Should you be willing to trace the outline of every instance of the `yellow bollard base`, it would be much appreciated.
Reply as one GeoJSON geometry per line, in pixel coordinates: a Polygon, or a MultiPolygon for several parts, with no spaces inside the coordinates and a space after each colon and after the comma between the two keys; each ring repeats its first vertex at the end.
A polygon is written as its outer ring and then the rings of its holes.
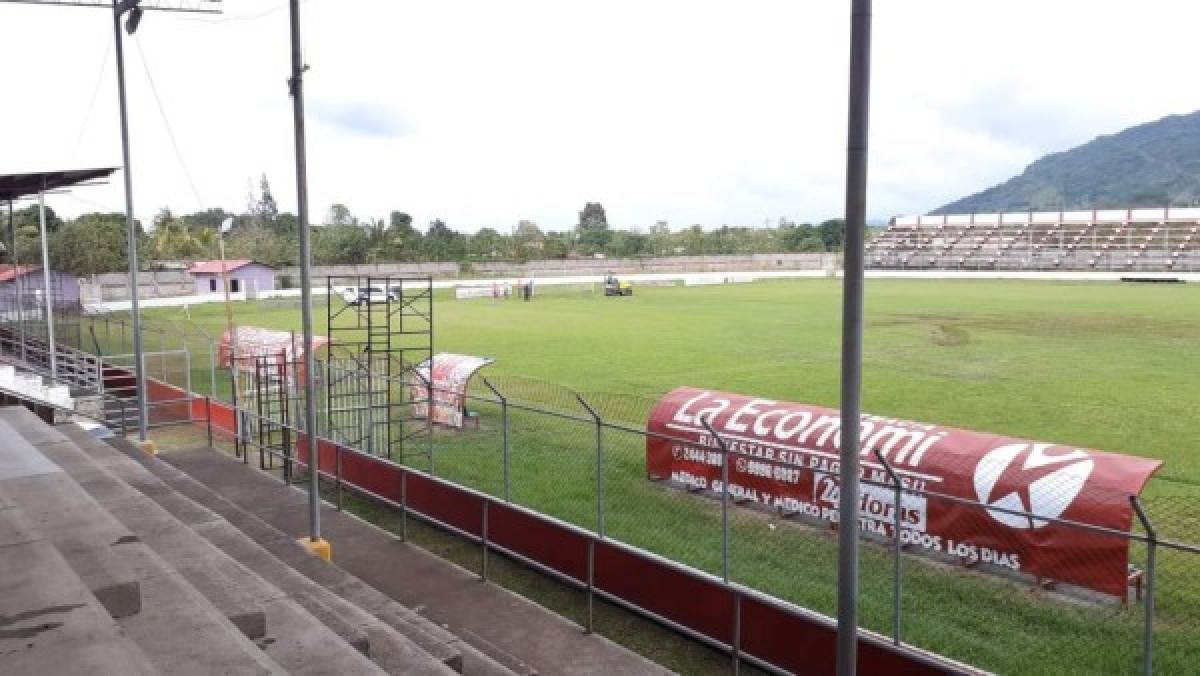
{"type": "Polygon", "coordinates": [[[304,537],[297,540],[298,543],[312,554],[325,561],[330,563],[332,554],[331,545],[327,540],[321,538],[314,541],[308,537],[304,537]]]}
{"type": "Polygon", "coordinates": [[[154,441],[150,440],[145,440],[138,444],[139,448],[144,452],[150,455],[157,455],[157,450],[154,441]]]}

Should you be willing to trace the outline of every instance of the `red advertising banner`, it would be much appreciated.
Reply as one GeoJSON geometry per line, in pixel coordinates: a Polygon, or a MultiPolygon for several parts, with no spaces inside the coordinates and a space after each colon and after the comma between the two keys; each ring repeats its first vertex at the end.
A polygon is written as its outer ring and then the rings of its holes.
{"type": "MultiPolygon", "coordinates": [[[[934,554],[1079,586],[1122,598],[1127,591],[1128,541],[1125,537],[1053,521],[1058,518],[1128,533],[1133,517],[1130,501],[1161,466],[1161,461],[869,415],[862,415],[860,530],[891,539],[895,525],[895,492],[877,451],[893,466],[904,488],[962,499],[957,500],[913,493],[902,494],[900,509],[901,541],[934,554]]],[[[693,388],[679,388],[665,395],[651,412],[647,428],[647,473],[652,480],[666,480],[695,491],[721,492],[722,453],[702,421],[707,421],[730,450],[728,491],[733,499],[821,521],[838,521],[840,416],[837,410],[693,388]]]]}
{"type": "Polygon", "coordinates": [[[428,414],[428,386],[432,382],[433,414],[433,423],[458,428],[463,427],[467,387],[472,376],[480,369],[495,361],[489,358],[449,353],[440,353],[433,356],[432,373],[428,361],[422,363],[416,369],[421,378],[409,378],[409,390],[415,418],[425,418],[428,414]]]}

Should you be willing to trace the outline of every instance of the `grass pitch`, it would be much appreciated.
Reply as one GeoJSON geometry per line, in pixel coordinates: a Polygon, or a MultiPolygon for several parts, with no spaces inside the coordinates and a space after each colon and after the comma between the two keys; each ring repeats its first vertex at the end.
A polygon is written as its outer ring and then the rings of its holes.
{"type": "MultiPolygon", "coordinates": [[[[1164,459],[1167,465],[1146,492],[1150,511],[1165,536],[1200,540],[1200,462],[1193,450],[1192,411],[1200,393],[1200,361],[1193,347],[1200,336],[1200,290],[1187,285],[1130,285],[1101,283],[873,280],[867,283],[863,409],[872,413],[1164,459]]],[[[838,407],[841,284],[828,279],[706,287],[638,288],[633,298],[608,298],[542,287],[535,302],[437,299],[435,349],[490,356],[498,362],[484,371],[498,383],[560,407],[573,405],[563,388],[529,386],[533,380],[572,388],[633,423],[658,394],[682,384],[838,407]]],[[[1001,580],[914,560],[905,562],[905,640],[985,668],[1011,673],[1126,673],[1138,669],[1140,609],[1080,607],[1001,580]]],[[[644,452],[635,436],[605,433],[609,534],[708,571],[719,566],[719,515],[712,502],[652,485],[644,480],[644,452]]],[[[834,609],[835,544],[831,536],[737,509],[732,562],[733,578],[824,613],[834,609]]],[[[513,418],[513,500],[590,528],[594,525],[593,439],[587,427],[519,415],[513,418]]],[[[1157,664],[1166,673],[1194,668],[1198,655],[1200,557],[1161,556],[1157,664]]],[[[438,475],[500,494],[496,411],[484,408],[481,432],[438,437],[438,475]]],[[[890,630],[890,560],[885,550],[869,545],[863,548],[862,614],[865,625],[883,632],[890,630]]],[[[297,309],[263,302],[236,307],[238,323],[297,330],[297,309]]],[[[189,319],[216,334],[225,322],[221,305],[191,307],[189,319]]],[[[148,315],[170,320],[182,316],[182,309],[148,311],[148,315]]],[[[324,327],[323,303],[315,324],[324,327]]]]}

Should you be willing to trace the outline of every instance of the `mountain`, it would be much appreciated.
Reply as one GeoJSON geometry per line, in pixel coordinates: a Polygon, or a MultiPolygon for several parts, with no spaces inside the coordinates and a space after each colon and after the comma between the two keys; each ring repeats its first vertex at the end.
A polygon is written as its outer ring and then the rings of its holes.
{"type": "Polygon", "coordinates": [[[1200,203],[1200,111],[1184,115],[1174,115],[1098,138],[1067,151],[1047,155],[1029,165],[1021,174],[983,191],[950,203],[930,213],[981,213],[1010,211],[1175,206],[1200,203]]]}

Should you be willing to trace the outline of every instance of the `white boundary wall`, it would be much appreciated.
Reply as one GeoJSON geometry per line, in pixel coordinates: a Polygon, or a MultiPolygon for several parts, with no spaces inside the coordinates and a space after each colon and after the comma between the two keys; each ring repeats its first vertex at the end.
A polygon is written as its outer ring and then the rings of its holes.
{"type": "MultiPolygon", "coordinates": [[[[1115,282],[1124,277],[1134,277],[1142,279],[1180,279],[1190,282],[1200,282],[1200,273],[1073,271],[972,271],[950,270],[866,270],[865,275],[869,279],[1011,280],[1079,282],[1115,282]]],[[[822,270],[785,270],[732,272],[715,275],[711,273],[649,273],[621,275],[621,279],[633,282],[679,282],[689,286],[714,282],[715,277],[730,283],[737,283],[776,279],[842,277],[842,271],[822,270]]],[[[174,297],[141,299],[141,308],[175,307],[224,301],[224,296],[218,293],[174,297]]],[[[434,289],[454,289],[508,284],[514,285],[525,278],[433,280],[434,289]]],[[[535,286],[603,283],[605,275],[582,275],[578,276],[534,277],[535,286]]],[[[87,304],[87,311],[95,313],[130,310],[129,300],[87,304]]],[[[281,298],[299,298],[300,289],[259,291],[258,299],[281,298]]],[[[314,295],[325,295],[327,288],[323,285],[313,289],[314,295]]],[[[246,300],[244,292],[229,294],[232,300],[246,300]]]]}

